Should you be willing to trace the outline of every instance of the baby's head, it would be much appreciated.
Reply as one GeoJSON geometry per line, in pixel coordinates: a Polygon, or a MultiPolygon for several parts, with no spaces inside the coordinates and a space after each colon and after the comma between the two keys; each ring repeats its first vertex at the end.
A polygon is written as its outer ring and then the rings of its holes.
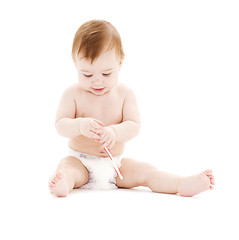
{"type": "Polygon", "coordinates": [[[124,54],[119,33],[111,24],[105,21],[99,20],[94,20],[85,23],[80,27],[76,33],[73,41],[72,52],[72,57],[77,69],[79,83],[81,88],[95,95],[101,96],[110,91],[113,87],[117,85],[118,79],[118,74],[121,65],[124,58],[124,54]]]}
{"type": "Polygon", "coordinates": [[[84,58],[92,63],[99,57],[102,52],[114,49],[117,57],[121,60],[124,58],[124,54],[120,36],[118,32],[114,26],[108,22],[101,20],[93,20],[87,22],[80,26],[76,33],[73,41],[72,52],[72,58],[75,63],[78,57],[84,58]]]}

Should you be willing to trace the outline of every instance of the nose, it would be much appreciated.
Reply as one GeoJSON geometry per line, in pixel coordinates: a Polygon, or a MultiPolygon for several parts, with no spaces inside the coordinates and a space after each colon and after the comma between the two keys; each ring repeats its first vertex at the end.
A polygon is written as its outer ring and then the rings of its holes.
{"type": "Polygon", "coordinates": [[[103,82],[100,76],[95,76],[94,80],[93,81],[94,84],[97,85],[102,85],[103,82]]]}

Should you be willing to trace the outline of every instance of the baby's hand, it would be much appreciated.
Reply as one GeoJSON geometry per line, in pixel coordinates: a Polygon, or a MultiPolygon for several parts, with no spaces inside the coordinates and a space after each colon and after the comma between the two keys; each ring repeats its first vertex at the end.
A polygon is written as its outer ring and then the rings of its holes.
{"type": "Polygon", "coordinates": [[[104,144],[102,145],[102,149],[104,149],[106,147],[110,149],[114,147],[116,138],[116,136],[115,132],[112,127],[108,126],[103,128],[104,133],[101,136],[101,140],[100,138],[99,143],[100,143],[104,144]]]}
{"type": "Polygon", "coordinates": [[[100,140],[101,139],[101,135],[104,134],[103,128],[104,124],[100,121],[96,119],[92,118],[81,118],[80,121],[80,133],[85,136],[89,138],[92,138],[96,140],[100,140]]]}

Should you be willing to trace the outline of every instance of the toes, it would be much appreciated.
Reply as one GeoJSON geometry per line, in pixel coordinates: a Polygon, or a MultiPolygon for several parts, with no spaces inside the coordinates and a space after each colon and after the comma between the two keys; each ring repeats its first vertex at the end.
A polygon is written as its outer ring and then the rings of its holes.
{"type": "Polygon", "coordinates": [[[49,187],[53,188],[55,185],[55,183],[50,181],[49,183],[49,187]]]}
{"type": "MultiPolygon", "coordinates": [[[[215,179],[214,181],[213,171],[211,170],[207,170],[203,172],[210,180],[210,184],[213,185],[215,185],[215,179]]],[[[210,186],[210,189],[213,189],[213,186],[210,186]]]]}
{"type": "Polygon", "coordinates": [[[212,185],[215,185],[215,181],[213,176],[209,176],[210,181],[212,185]]]}
{"type": "Polygon", "coordinates": [[[58,182],[58,178],[57,177],[53,177],[51,180],[52,183],[56,184],[58,182]]]}
{"type": "Polygon", "coordinates": [[[203,186],[208,189],[210,188],[211,182],[210,178],[206,175],[205,176],[205,172],[204,172],[200,174],[199,175],[200,182],[202,185],[203,186]]]}
{"type": "Polygon", "coordinates": [[[48,186],[51,190],[55,188],[56,184],[50,180],[48,183],[48,186]]]}
{"type": "Polygon", "coordinates": [[[52,176],[49,180],[49,185],[51,183],[55,184],[54,176],[53,178],[52,176]]]}
{"type": "Polygon", "coordinates": [[[57,174],[53,176],[49,179],[49,185],[50,187],[54,187],[56,184],[60,179],[58,175],[57,174]]]}
{"type": "Polygon", "coordinates": [[[212,180],[210,181],[212,185],[215,185],[216,184],[214,179],[210,179],[212,180]]]}
{"type": "Polygon", "coordinates": [[[204,174],[208,176],[212,176],[213,172],[212,170],[207,170],[203,172],[204,174]]]}
{"type": "Polygon", "coordinates": [[[58,172],[56,175],[56,177],[60,178],[59,179],[59,180],[63,178],[64,174],[62,172],[58,172]]]}
{"type": "Polygon", "coordinates": [[[214,181],[213,171],[211,170],[207,170],[205,171],[201,174],[205,174],[210,180],[211,184],[215,185],[215,179],[214,181]]]}
{"type": "Polygon", "coordinates": [[[56,187],[56,185],[64,176],[64,174],[60,172],[57,173],[51,177],[48,184],[50,188],[52,188],[56,187]]]}
{"type": "Polygon", "coordinates": [[[57,182],[61,179],[56,175],[53,180],[55,182],[57,182]]]}
{"type": "Polygon", "coordinates": [[[51,182],[56,183],[63,178],[64,174],[63,176],[63,173],[57,173],[52,177],[51,182]]]}

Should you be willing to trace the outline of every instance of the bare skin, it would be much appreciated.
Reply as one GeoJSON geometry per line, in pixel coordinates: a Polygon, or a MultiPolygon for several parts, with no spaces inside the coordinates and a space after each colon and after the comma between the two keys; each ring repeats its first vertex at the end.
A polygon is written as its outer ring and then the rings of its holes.
{"type": "MultiPolygon", "coordinates": [[[[107,157],[104,147],[108,147],[111,151],[113,155],[122,155],[124,148],[124,143],[133,138],[138,134],[140,127],[140,116],[135,96],[133,92],[127,87],[118,83],[118,74],[123,60],[117,58],[114,50],[104,52],[92,63],[84,59],[79,56],[76,61],[76,66],[79,82],[65,90],[57,110],[56,123],[56,128],[59,134],[69,139],[69,147],[77,151],[92,155],[103,157],[107,157]]],[[[213,175],[210,169],[196,175],[184,177],[160,171],[150,164],[127,158],[123,158],[120,170],[124,177],[123,181],[116,177],[116,185],[121,188],[131,188],[141,186],[149,187],[153,192],[174,194],[178,193],[182,196],[192,196],[212,188],[215,183],[213,175]]],[[[78,188],[88,182],[89,175],[88,171],[80,161],[76,158],[69,156],[61,160],[57,168],[55,173],[49,182],[49,188],[54,195],[61,197],[65,197],[73,188],[78,188]]]]}

